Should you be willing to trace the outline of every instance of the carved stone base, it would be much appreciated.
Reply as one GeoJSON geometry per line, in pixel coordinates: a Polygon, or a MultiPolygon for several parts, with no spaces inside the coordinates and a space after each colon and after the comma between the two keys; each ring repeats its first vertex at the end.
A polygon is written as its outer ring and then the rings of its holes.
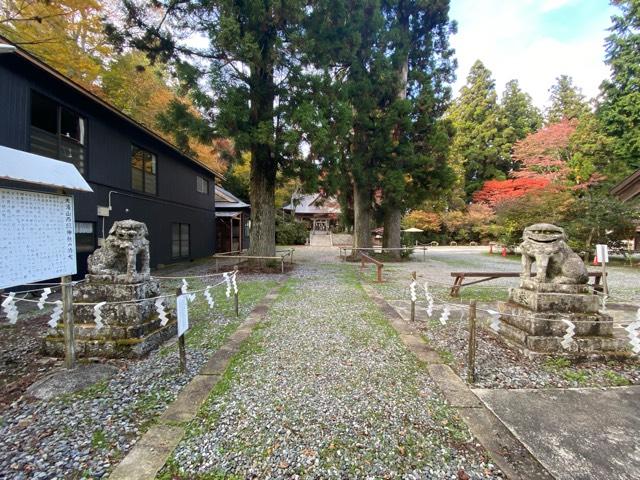
{"type": "MultiPolygon", "coordinates": [[[[104,337],[91,339],[91,335],[84,332],[85,325],[77,326],[76,351],[76,356],[81,357],[122,358],[138,358],[147,354],[177,334],[177,323],[173,321],[164,326],[144,336],[123,338],[104,337]]],[[[43,343],[43,351],[46,355],[55,356],[64,356],[64,338],[58,334],[46,336],[43,343]]]]}
{"type": "Polygon", "coordinates": [[[529,310],[536,312],[544,312],[565,313],[580,312],[586,314],[592,314],[597,313],[600,307],[600,303],[599,298],[595,295],[590,294],[568,293],[544,293],[522,288],[512,288],[509,292],[509,301],[513,303],[524,307],[529,310]]]}
{"type": "MultiPolygon", "coordinates": [[[[74,286],[74,304],[73,308],[77,357],[127,358],[142,356],[154,349],[176,333],[176,321],[170,308],[165,303],[165,309],[170,320],[165,326],[161,325],[155,307],[155,297],[161,293],[158,282],[152,279],[134,284],[115,284],[96,281],[95,276],[88,276],[89,281],[74,286]],[[98,330],[95,323],[93,304],[104,301],[109,302],[130,302],[137,299],[136,303],[107,303],[101,309],[104,326],[98,330]],[[90,303],[83,305],[77,303],[90,303]]],[[[64,355],[64,340],[62,323],[56,329],[50,329],[44,340],[43,351],[50,355],[64,355]]]]}
{"type": "Polygon", "coordinates": [[[536,292],[547,293],[585,294],[589,292],[590,287],[586,284],[561,284],[544,282],[542,283],[538,283],[533,279],[521,278],[520,288],[536,292]]]}
{"type": "Polygon", "coordinates": [[[628,345],[624,338],[613,338],[613,320],[611,316],[601,313],[566,313],[560,316],[550,312],[544,313],[533,311],[511,302],[500,302],[499,307],[501,318],[500,334],[524,353],[529,356],[555,354],[580,357],[599,356],[629,356],[628,345]],[[574,322],[576,328],[574,340],[566,349],[560,344],[566,332],[566,324],[558,321],[562,317],[574,322]]]}

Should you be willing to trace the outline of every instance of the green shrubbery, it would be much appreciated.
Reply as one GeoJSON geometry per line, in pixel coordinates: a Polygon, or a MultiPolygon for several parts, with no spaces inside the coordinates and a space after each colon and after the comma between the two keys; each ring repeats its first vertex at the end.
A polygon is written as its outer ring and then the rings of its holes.
{"type": "Polygon", "coordinates": [[[303,245],[306,243],[308,235],[307,227],[304,223],[288,218],[276,217],[276,243],[279,245],[303,245]]]}

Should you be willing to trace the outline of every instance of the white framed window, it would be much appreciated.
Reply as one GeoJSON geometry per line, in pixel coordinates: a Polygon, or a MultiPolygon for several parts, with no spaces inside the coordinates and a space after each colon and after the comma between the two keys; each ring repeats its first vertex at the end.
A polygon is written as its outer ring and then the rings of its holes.
{"type": "Polygon", "coordinates": [[[196,176],[196,189],[198,193],[204,194],[208,194],[209,192],[209,184],[208,180],[200,176],[196,176]]]}

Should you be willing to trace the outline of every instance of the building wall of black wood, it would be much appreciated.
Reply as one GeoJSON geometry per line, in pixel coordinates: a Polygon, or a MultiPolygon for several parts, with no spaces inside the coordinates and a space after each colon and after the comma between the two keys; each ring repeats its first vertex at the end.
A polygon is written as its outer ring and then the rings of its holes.
{"type": "MultiPolygon", "coordinates": [[[[171,258],[171,223],[190,223],[190,258],[197,258],[213,254],[215,250],[214,176],[207,170],[190,161],[140,128],[130,125],[116,114],[70,87],[62,81],[13,54],[0,54],[0,145],[29,152],[30,112],[30,96],[32,90],[36,90],[85,117],[87,121],[87,169],[85,176],[95,193],[75,193],[76,222],[96,222],[96,237],[102,237],[103,218],[97,216],[97,206],[109,206],[109,192],[118,192],[111,195],[112,211],[104,220],[105,236],[114,221],[129,218],[145,222],[149,228],[152,266],[173,263],[176,259],[171,258]],[[133,144],[150,151],[157,156],[157,196],[132,191],[130,157],[133,144]],[[208,179],[211,187],[208,196],[196,191],[196,176],[208,179]]],[[[86,255],[79,255],[78,273],[86,273],[86,255]]],[[[0,182],[4,186],[15,186],[8,182],[0,182]]]]}

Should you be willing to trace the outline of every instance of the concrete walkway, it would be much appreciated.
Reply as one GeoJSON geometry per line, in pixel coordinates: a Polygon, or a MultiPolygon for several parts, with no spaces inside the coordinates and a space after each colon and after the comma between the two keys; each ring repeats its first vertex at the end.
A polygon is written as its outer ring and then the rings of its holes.
{"type": "Polygon", "coordinates": [[[640,386],[600,389],[489,390],[473,390],[481,399],[531,452],[557,480],[591,480],[636,479],[640,477],[640,386]]]}

